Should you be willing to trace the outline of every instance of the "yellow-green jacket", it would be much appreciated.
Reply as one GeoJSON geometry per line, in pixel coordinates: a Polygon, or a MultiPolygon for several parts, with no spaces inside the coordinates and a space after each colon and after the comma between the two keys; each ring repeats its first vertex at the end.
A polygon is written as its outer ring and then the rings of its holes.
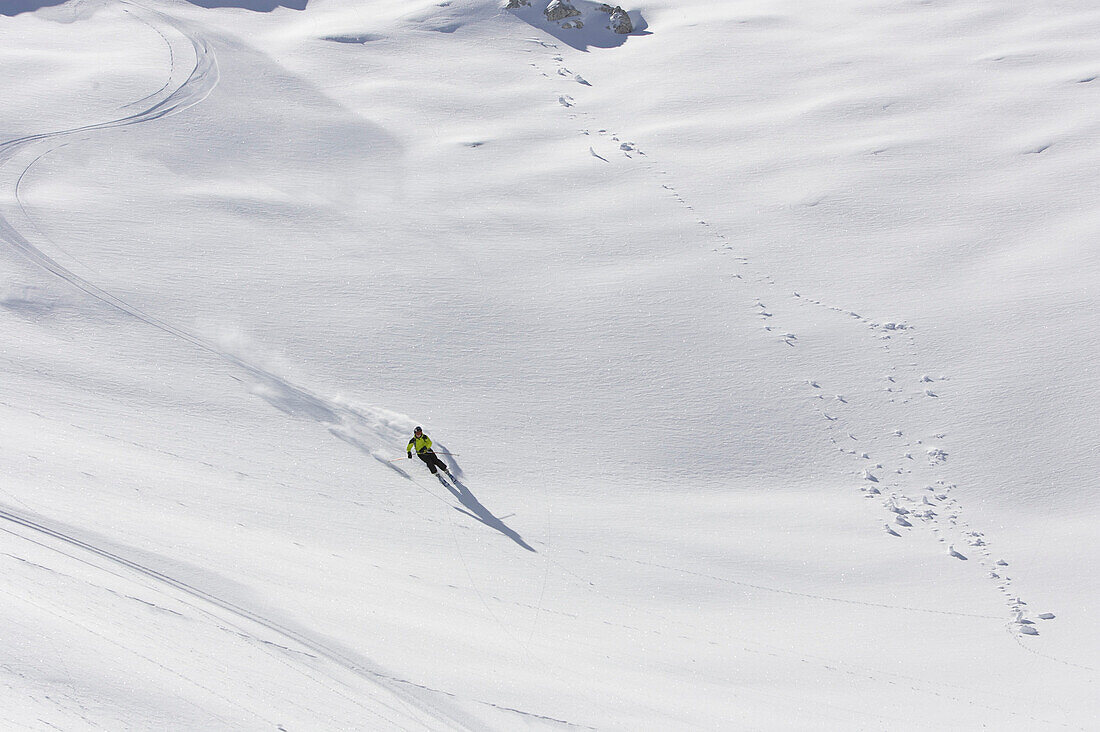
{"type": "Polygon", "coordinates": [[[407,452],[411,452],[415,448],[417,453],[422,453],[430,449],[432,445],[432,440],[425,434],[423,434],[419,437],[414,436],[409,442],[407,448],[407,452]]]}

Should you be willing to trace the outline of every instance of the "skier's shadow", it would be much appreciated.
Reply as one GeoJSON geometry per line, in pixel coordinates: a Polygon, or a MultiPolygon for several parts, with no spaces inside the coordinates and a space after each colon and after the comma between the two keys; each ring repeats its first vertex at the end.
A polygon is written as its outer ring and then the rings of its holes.
{"type": "Polygon", "coordinates": [[[436,475],[439,481],[462,505],[465,509],[455,507],[456,510],[503,534],[528,551],[535,552],[537,551],[526,543],[521,536],[483,506],[474,494],[452,474],[448,474],[449,484],[442,475],[436,475]]]}

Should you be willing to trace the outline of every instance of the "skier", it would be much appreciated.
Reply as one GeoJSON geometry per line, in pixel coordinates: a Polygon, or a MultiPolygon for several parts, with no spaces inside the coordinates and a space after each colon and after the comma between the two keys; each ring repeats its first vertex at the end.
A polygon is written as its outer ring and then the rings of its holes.
{"type": "Polygon", "coordinates": [[[449,468],[435,453],[431,448],[432,442],[430,438],[423,432],[421,427],[417,426],[414,430],[414,435],[410,440],[407,447],[407,456],[410,460],[412,456],[412,451],[415,447],[418,456],[428,467],[433,475],[437,474],[437,467],[442,469],[445,473],[449,474],[449,468]]]}

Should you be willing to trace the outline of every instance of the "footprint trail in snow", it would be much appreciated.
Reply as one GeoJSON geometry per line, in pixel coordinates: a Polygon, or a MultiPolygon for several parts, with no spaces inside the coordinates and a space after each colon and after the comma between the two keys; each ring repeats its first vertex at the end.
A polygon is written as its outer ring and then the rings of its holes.
{"type": "MultiPolygon", "coordinates": [[[[918,368],[920,357],[915,327],[903,320],[870,318],[854,310],[805,295],[796,286],[780,285],[772,275],[756,271],[749,259],[678,190],[672,175],[655,163],[635,142],[597,123],[569,91],[558,91],[558,100],[570,119],[583,125],[577,128],[592,156],[604,162],[631,160],[682,208],[704,239],[712,240],[715,254],[733,264],[732,284],[757,292],[751,313],[760,321],[761,334],[797,356],[800,335],[784,322],[798,317],[800,308],[812,308],[862,334],[867,351],[877,353],[881,364],[881,383],[861,385],[860,394],[876,394],[874,404],[856,404],[857,397],[829,391],[830,381],[840,382],[806,359],[807,406],[820,416],[822,438],[851,460],[854,487],[868,499],[881,502],[884,534],[892,539],[925,534],[942,546],[945,561],[970,561],[1004,598],[1010,628],[1015,635],[1038,635],[1037,624],[1028,617],[1028,604],[1014,593],[1007,561],[994,552],[983,533],[967,523],[957,484],[950,478],[947,430],[925,435],[908,421],[914,419],[913,407],[951,397],[951,378],[932,368],[918,368]],[[857,412],[870,408],[895,420],[897,426],[886,430],[865,421],[857,412]]],[[[550,81],[573,80],[591,86],[569,66],[557,45],[541,42],[549,72],[539,63],[530,64],[550,81]]],[[[1033,617],[1042,621],[1054,619],[1053,613],[1041,613],[1033,617]]]]}

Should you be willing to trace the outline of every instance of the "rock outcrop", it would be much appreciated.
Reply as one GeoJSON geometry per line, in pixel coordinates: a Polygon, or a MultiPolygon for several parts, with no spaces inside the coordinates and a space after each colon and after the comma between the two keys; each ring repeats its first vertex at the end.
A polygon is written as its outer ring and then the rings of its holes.
{"type": "Polygon", "coordinates": [[[632,22],[627,12],[620,7],[616,6],[610,13],[610,27],[613,32],[624,35],[632,33],[634,29],[632,22]]]}
{"type": "Polygon", "coordinates": [[[544,11],[545,17],[552,22],[556,22],[564,20],[568,18],[581,15],[581,13],[571,4],[565,0],[551,0],[544,11]]]}
{"type": "MultiPolygon", "coordinates": [[[[542,8],[541,14],[546,20],[564,30],[575,30],[585,28],[602,28],[617,35],[628,35],[635,32],[634,24],[629,13],[620,6],[586,0],[514,0],[504,0],[503,7],[507,10],[515,11],[529,23],[538,26],[542,23],[532,16],[539,12],[535,8],[542,8]],[[541,2],[547,3],[544,7],[541,2]]],[[[609,47],[621,44],[622,40],[607,38],[606,44],[594,43],[609,47]]],[[[601,34],[597,31],[595,37],[589,33],[586,37],[586,45],[593,43],[593,39],[601,34]]]]}

